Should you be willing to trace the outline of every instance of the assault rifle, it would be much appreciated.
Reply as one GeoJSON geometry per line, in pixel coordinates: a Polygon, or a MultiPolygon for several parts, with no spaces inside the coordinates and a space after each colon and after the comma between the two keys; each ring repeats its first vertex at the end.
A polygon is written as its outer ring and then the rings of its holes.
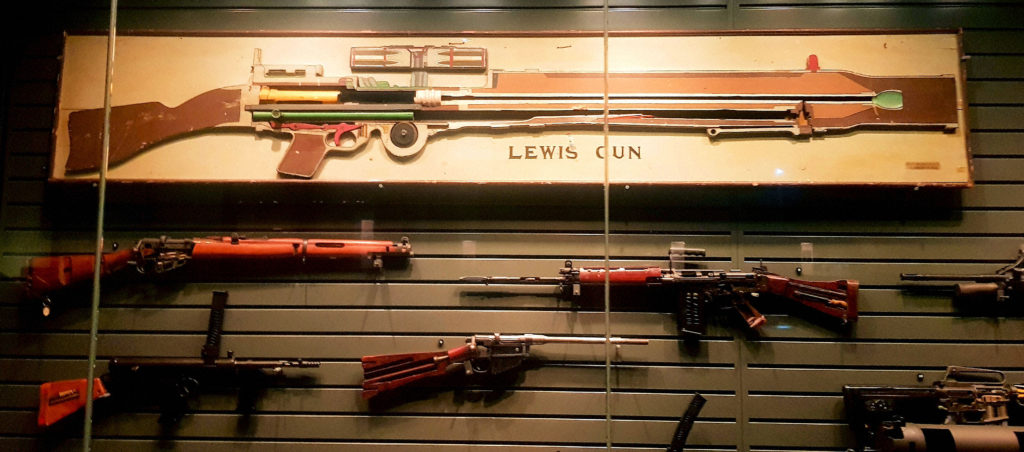
{"type": "MultiPolygon", "coordinates": [[[[260,48],[255,50],[250,84],[216,89],[198,95],[174,108],[155,102],[115,106],[110,113],[110,164],[118,164],[157,144],[190,134],[241,128],[289,136],[291,142],[277,170],[281,176],[312,178],[329,152],[357,152],[377,133],[386,152],[395,160],[407,160],[419,153],[433,134],[463,130],[596,129],[605,124],[603,79],[599,73],[488,70],[486,49],[477,47],[396,45],[351,48],[350,69],[354,72],[386,72],[407,71],[413,74],[410,86],[397,86],[365,76],[324,77],[321,65],[263,65],[260,48]],[[428,86],[427,74],[441,72],[480,73],[483,87],[428,86]]],[[[958,127],[956,87],[953,75],[922,77],[872,77],[841,70],[820,70],[813,54],[804,71],[729,71],[610,73],[608,90],[610,127],[653,132],[699,130],[711,137],[765,135],[808,137],[815,134],[842,133],[857,128],[954,130],[958,127]]],[[[100,165],[104,111],[98,108],[71,112],[68,120],[69,152],[65,167],[68,172],[96,170],[100,165]]]]}
{"type": "MultiPolygon", "coordinates": [[[[155,402],[161,409],[160,423],[176,423],[188,410],[189,398],[209,386],[232,386],[240,388],[238,411],[250,411],[260,387],[268,377],[281,375],[284,368],[312,368],[321,366],[319,362],[296,359],[237,359],[230,350],[225,358],[220,356],[220,346],[228,292],[218,291],[213,296],[206,341],[198,358],[165,357],[113,358],[109,360],[109,373],[95,380],[93,398],[98,399],[113,395],[125,402],[155,402]]],[[[38,425],[44,427],[51,425],[84,407],[87,379],[50,382],[41,385],[38,425]]]]}
{"type": "Polygon", "coordinates": [[[954,299],[961,301],[973,301],[993,303],[1004,303],[1012,301],[1024,302],[1024,244],[1018,251],[1018,257],[1012,262],[990,274],[960,275],[951,275],[947,274],[937,275],[901,273],[899,278],[906,281],[974,281],[969,283],[958,283],[954,285],[954,299]]]}
{"type": "Polygon", "coordinates": [[[845,386],[843,390],[847,419],[855,434],[858,451],[924,451],[928,450],[961,451],[1019,451],[1024,431],[1024,386],[1007,384],[1004,373],[995,370],[950,366],[942,380],[934,382],[931,386],[845,386]]]}
{"type": "MultiPolygon", "coordinates": [[[[192,261],[254,261],[270,263],[300,264],[322,262],[367,260],[376,268],[382,268],[386,259],[411,257],[412,253],[408,238],[404,237],[398,242],[366,240],[276,238],[247,239],[236,234],[231,236],[183,239],[173,239],[166,237],[141,239],[130,249],[118,251],[116,242],[114,252],[103,254],[100,263],[101,275],[106,276],[134,267],[140,274],[161,274],[179,268],[192,261]]],[[[95,258],[92,254],[33,257],[25,270],[27,296],[31,299],[41,301],[43,316],[49,316],[52,305],[51,295],[70,286],[77,286],[93,279],[95,258]]]]}
{"type": "MultiPolygon", "coordinates": [[[[628,267],[610,268],[606,275],[612,289],[642,288],[647,290],[659,288],[674,292],[679,332],[686,337],[700,337],[706,333],[706,311],[711,307],[720,306],[733,309],[752,330],[766,323],[766,319],[751,303],[752,298],[767,294],[787,299],[839,320],[843,325],[856,320],[859,282],[854,280],[842,280],[825,282],[796,280],[768,272],[764,266],[754,268],[749,272],[733,270],[666,269],[658,267],[628,267]]],[[[599,289],[605,284],[606,271],[603,267],[574,267],[571,260],[567,260],[557,277],[513,277],[473,276],[460,278],[463,282],[489,284],[536,285],[557,285],[559,298],[576,301],[584,297],[584,292],[599,289]]],[[[689,253],[702,253],[704,250],[690,250],[689,253]]]]}
{"type": "MultiPolygon", "coordinates": [[[[362,357],[363,374],[362,395],[364,399],[370,399],[382,393],[393,390],[423,379],[445,375],[454,367],[462,364],[467,375],[478,374],[500,375],[519,366],[528,357],[531,346],[553,343],[572,344],[605,344],[605,337],[560,337],[529,334],[519,335],[503,335],[496,333],[492,335],[475,335],[466,339],[466,344],[448,351],[368,356],[362,357]]],[[[649,340],[612,337],[609,343],[617,345],[646,345],[649,340]]]]}

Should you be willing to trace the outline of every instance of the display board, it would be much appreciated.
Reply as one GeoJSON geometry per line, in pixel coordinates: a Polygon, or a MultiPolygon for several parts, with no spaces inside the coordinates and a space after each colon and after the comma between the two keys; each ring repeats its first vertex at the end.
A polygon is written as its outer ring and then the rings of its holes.
{"type": "MultiPolygon", "coordinates": [[[[971,185],[959,36],[955,33],[887,33],[823,34],[753,34],[620,33],[609,39],[608,116],[604,117],[603,39],[598,35],[481,33],[414,35],[359,34],[315,36],[131,35],[118,38],[112,97],[111,156],[113,181],[248,181],[311,180],[329,182],[457,183],[600,183],[604,157],[611,156],[610,182],[628,184],[798,184],[971,185]],[[602,128],[607,120],[611,135],[606,153],[602,128]]],[[[56,180],[95,179],[101,150],[106,36],[72,35],[66,37],[51,177],[56,180]]]]}

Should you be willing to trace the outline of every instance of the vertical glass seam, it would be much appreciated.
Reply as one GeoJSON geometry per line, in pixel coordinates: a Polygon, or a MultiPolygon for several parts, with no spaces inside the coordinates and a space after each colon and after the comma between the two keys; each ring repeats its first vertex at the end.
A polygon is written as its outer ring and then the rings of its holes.
{"type": "Polygon", "coordinates": [[[110,26],[108,35],[106,69],[104,92],[104,114],[101,162],[98,183],[98,204],[97,211],[96,244],[93,266],[93,287],[91,303],[91,323],[90,327],[88,365],[85,398],[85,407],[83,431],[83,452],[89,452],[91,447],[91,437],[93,409],[93,397],[98,335],[101,265],[104,248],[104,221],[106,182],[109,159],[109,145],[112,83],[113,78],[117,7],[117,0],[111,0],[110,9],[110,26]]]}

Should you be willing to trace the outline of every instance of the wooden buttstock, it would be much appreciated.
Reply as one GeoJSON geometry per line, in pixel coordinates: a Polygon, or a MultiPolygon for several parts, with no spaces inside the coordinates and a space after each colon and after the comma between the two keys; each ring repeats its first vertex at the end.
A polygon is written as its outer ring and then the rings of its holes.
{"type": "Polygon", "coordinates": [[[444,375],[449,365],[464,361],[471,351],[469,345],[465,345],[452,350],[436,352],[368,356],[362,358],[364,377],[362,395],[364,399],[369,399],[383,392],[395,389],[425,378],[444,375]]]}
{"type": "MultiPolygon", "coordinates": [[[[197,96],[176,107],[171,108],[157,102],[150,102],[112,107],[110,115],[110,144],[109,163],[113,165],[127,160],[151,146],[178,136],[223,124],[239,122],[241,117],[241,89],[214,89],[197,96]]],[[[91,109],[72,112],[68,118],[69,151],[65,169],[69,171],[97,170],[101,166],[104,114],[104,109],[91,109]]]]}
{"type": "MultiPolygon", "coordinates": [[[[44,383],[40,387],[39,412],[37,422],[40,427],[47,427],[76,412],[86,405],[85,394],[87,390],[87,379],[79,379],[77,380],[67,380],[44,383]]],[[[99,378],[95,378],[93,388],[93,400],[110,396],[99,378]]]]}
{"type": "MultiPolygon", "coordinates": [[[[83,255],[67,255],[31,258],[27,271],[27,290],[30,296],[36,298],[42,298],[55,291],[92,280],[94,269],[94,255],[83,255]]],[[[112,253],[103,254],[100,264],[101,276],[106,276],[125,268],[133,256],[132,250],[123,250],[112,253]]]]}
{"type": "Polygon", "coordinates": [[[840,319],[843,323],[852,322],[857,319],[857,302],[859,286],[859,282],[855,280],[817,281],[807,281],[792,279],[772,274],[763,274],[767,291],[773,294],[795,301],[813,309],[835,318],[840,319]]]}

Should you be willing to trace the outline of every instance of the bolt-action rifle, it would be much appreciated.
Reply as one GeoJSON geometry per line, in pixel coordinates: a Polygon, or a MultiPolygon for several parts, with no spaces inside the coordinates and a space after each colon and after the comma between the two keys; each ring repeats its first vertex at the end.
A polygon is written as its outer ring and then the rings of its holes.
{"type": "Polygon", "coordinates": [[[1007,383],[1004,373],[995,370],[950,366],[943,379],[927,386],[845,386],[843,390],[847,418],[857,442],[857,451],[915,451],[937,450],[960,451],[1019,451],[1024,429],[1024,385],[1007,383]]]}
{"type": "MultiPolygon", "coordinates": [[[[93,399],[113,396],[125,402],[155,402],[161,409],[160,423],[176,423],[187,412],[189,399],[209,386],[227,386],[240,388],[238,411],[251,411],[260,387],[270,377],[282,375],[284,368],[312,368],[321,366],[319,362],[296,359],[250,359],[236,358],[230,350],[225,358],[220,356],[220,346],[228,292],[216,291],[213,296],[206,341],[198,358],[166,357],[111,358],[107,374],[94,380],[93,399]]],[[[50,382],[41,385],[38,425],[42,427],[49,426],[77,411],[85,405],[86,379],[50,382]]]]}
{"type": "Polygon", "coordinates": [[[965,283],[958,283],[954,285],[954,299],[962,301],[970,301],[1003,303],[1011,301],[1024,301],[1024,244],[1018,251],[1018,257],[1012,262],[990,274],[961,275],[937,274],[920,274],[900,273],[900,279],[907,281],[974,281],[965,283]]]}
{"type": "MultiPolygon", "coordinates": [[[[228,128],[244,128],[289,136],[291,142],[277,170],[281,176],[312,178],[329,152],[357,152],[377,133],[386,152],[397,160],[407,160],[424,149],[429,137],[439,132],[599,128],[605,123],[601,73],[488,70],[486,48],[445,46],[351,47],[350,69],[354,72],[411,72],[411,86],[397,86],[365,76],[325,77],[321,65],[263,65],[260,48],[255,51],[250,84],[216,89],[197,95],[176,108],[153,102],[114,106],[110,113],[110,164],[118,164],[159,143],[176,137],[228,128]],[[427,73],[480,73],[483,87],[428,86],[427,73]]],[[[805,70],[781,71],[730,71],[609,73],[609,127],[652,132],[699,130],[711,137],[765,135],[808,137],[817,134],[846,132],[855,128],[955,130],[958,126],[956,87],[953,75],[913,77],[872,77],[841,70],[820,70],[813,54],[805,70]]],[[[68,119],[69,152],[65,167],[68,172],[97,170],[102,152],[103,109],[73,111],[68,119]]]]}
{"type": "MultiPolygon", "coordinates": [[[[507,372],[519,366],[528,357],[531,346],[553,343],[572,344],[605,344],[605,337],[561,337],[530,334],[518,335],[502,335],[496,333],[492,335],[475,335],[466,339],[466,344],[447,351],[369,356],[362,357],[364,377],[362,394],[364,399],[369,399],[378,395],[426,378],[442,376],[459,365],[464,366],[466,374],[486,374],[495,375],[507,372]]],[[[617,345],[646,345],[649,340],[612,337],[609,343],[617,345]]]]}
{"type": "MultiPolygon", "coordinates": [[[[141,239],[130,249],[116,251],[102,255],[100,263],[101,275],[108,276],[129,268],[134,268],[141,274],[160,274],[179,268],[192,261],[257,261],[269,263],[277,262],[301,264],[319,262],[368,260],[376,268],[381,268],[387,259],[411,257],[412,253],[408,238],[403,237],[399,242],[368,240],[275,238],[251,239],[234,235],[230,236],[183,239],[173,239],[166,237],[141,239]]],[[[77,286],[93,279],[94,254],[33,257],[25,270],[27,296],[31,299],[41,301],[43,316],[49,315],[52,305],[51,295],[70,286],[77,286]]]]}
{"type": "MultiPolygon", "coordinates": [[[[706,311],[712,307],[726,307],[735,310],[750,328],[755,329],[766,323],[766,319],[751,303],[752,298],[765,294],[787,299],[839,320],[843,325],[856,320],[859,282],[854,280],[842,280],[825,282],[797,280],[768,272],[762,265],[747,272],[736,270],[667,269],[657,267],[628,267],[610,268],[607,273],[608,282],[612,288],[665,288],[676,293],[678,330],[685,337],[699,337],[706,333],[706,311]]],[[[584,291],[598,289],[605,284],[606,272],[603,267],[575,267],[568,259],[557,277],[462,277],[461,281],[473,283],[525,285],[554,285],[558,287],[558,296],[563,299],[575,301],[585,296],[584,291]]]]}

